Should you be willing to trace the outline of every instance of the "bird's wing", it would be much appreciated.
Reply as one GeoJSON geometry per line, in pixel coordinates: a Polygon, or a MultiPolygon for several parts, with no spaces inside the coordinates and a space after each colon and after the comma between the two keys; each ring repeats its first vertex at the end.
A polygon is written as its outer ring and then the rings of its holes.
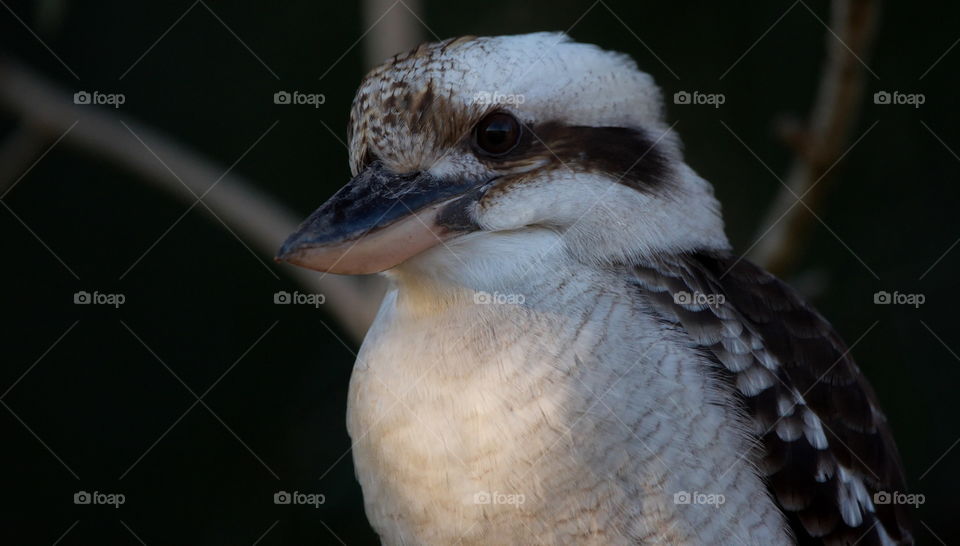
{"type": "Polygon", "coordinates": [[[661,318],[686,332],[693,344],[714,362],[718,376],[732,387],[766,452],[754,462],[764,474],[769,489],[786,516],[799,544],[913,544],[905,507],[883,502],[883,493],[904,492],[903,473],[894,441],[872,390],[843,342],[828,322],[786,284],[754,264],[725,253],[694,253],[660,258],[631,266],[631,274],[661,318]]]}

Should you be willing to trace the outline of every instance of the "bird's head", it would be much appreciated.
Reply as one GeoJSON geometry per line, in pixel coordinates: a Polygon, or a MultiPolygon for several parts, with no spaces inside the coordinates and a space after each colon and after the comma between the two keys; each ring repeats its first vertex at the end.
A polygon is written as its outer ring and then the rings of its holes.
{"type": "Polygon", "coordinates": [[[661,93],[650,76],[638,70],[629,56],[574,42],[558,32],[514,36],[461,38],[422,46],[388,61],[365,76],[353,104],[349,131],[350,163],[354,178],[310,216],[284,244],[278,259],[325,272],[359,274],[384,271],[471,240],[530,233],[559,235],[562,247],[578,259],[602,263],[653,253],[727,247],[718,205],[708,184],[683,163],[678,141],[664,119],[661,93]]]}

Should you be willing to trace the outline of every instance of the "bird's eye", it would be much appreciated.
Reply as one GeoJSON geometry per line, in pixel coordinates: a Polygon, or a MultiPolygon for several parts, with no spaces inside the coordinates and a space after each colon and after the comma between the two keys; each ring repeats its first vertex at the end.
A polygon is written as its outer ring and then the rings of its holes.
{"type": "Polygon", "coordinates": [[[485,153],[492,156],[501,156],[512,150],[520,140],[521,132],[521,125],[517,119],[509,113],[501,112],[494,112],[483,118],[474,128],[474,145],[485,153]]]}

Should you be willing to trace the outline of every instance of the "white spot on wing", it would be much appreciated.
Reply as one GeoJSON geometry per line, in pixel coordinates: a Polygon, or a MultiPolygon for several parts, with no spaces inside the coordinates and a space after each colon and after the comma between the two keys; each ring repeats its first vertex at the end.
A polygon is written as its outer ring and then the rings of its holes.
{"type": "Polygon", "coordinates": [[[754,366],[745,370],[737,376],[737,387],[745,396],[754,396],[773,385],[774,377],[769,371],[762,367],[754,366]]]}
{"type": "Polygon", "coordinates": [[[730,352],[736,354],[747,354],[751,352],[751,348],[740,338],[727,338],[722,340],[722,343],[725,349],[730,352]]]}
{"type": "Polygon", "coordinates": [[[806,407],[802,414],[804,426],[804,433],[809,443],[818,450],[824,450],[828,448],[828,442],[822,427],[820,419],[806,407]]]}
{"type": "Polygon", "coordinates": [[[738,373],[755,364],[752,356],[748,354],[739,354],[723,350],[724,351],[718,350],[716,354],[719,360],[732,372],[738,373]]]}
{"type": "Polygon", "coordinates": [[[722,322],[723,330],[726,335],[730,337],[736,337],[741,335],[743,331],[743,326],[740,321],[732,320],[724,320],[722,322]]]}
{"type": "Polygon", "coordinates": [[[783,440],[792,442],[798,439],[802,436],[802,430],[798,420],[794,418],[786,418],[778,421],[776,428],[777,435],[783,440]]]}
{"type": "MultiPolygon", "coordinates": [[[[778,415],[782,417],[793,415],[798,401],[787,395],[778,396],[777,405],[778,415]]],[[[796,394],[790,393],[794,396],[796,394]]]]}

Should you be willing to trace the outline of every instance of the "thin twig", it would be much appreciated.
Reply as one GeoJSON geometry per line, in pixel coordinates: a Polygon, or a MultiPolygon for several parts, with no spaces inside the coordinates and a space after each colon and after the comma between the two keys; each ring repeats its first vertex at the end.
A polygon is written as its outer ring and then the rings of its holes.
{"type": "Polygon", "coordinates": [[[803,201],[813,212],[820,209],[825,194],[836,179],[834,166],[845,152],[858,116],[863,98],[867,68],[864,60],[868,58],[878,17],[878,2],[874,0],[834,0],[831,5],[830,32],[826,32],[827,56],[810,120],[804,129],[794,124],[783,127],[784,139],[795,150],[795,159],[785,179],[786,187],[781,190],[768,211],[760,229],[761,233],[776,223],[748,256],[777,275],[790,273],[809,238],[815,217],[805,206],[794,206],[798,196],[803,196],[803,201]]]}

